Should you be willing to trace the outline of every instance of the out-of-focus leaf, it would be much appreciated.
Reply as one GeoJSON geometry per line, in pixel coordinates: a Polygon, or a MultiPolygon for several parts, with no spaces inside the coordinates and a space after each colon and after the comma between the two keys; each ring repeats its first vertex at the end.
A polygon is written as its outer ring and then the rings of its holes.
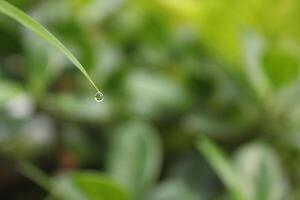
{"type": "Polygon", "coordinates": [[[161,158],[162,150],[160,141],[155,130],[150,126],[144,123],[138,122],[131,122],[120,127],[115,131],[111,141],[110,152],[108,159],[108,172],[130,192],[132,198],[137,200],[143,198],[147,191],[152,185],[160,170],[161,158]]]}
{"type": "Polygon", "coordinates": [[[30,179],[35,183],[44,188],[45,190],[50,191],[51,191],[51,179],[39,169],[30,163],[25,161],[20,161],[18,167],[20,172],[25,176],[30,179]]]}
{"type": "Polygon", "coordinates": [[[62,173],[52,177],[52,184],[50,193],[53,198],[57,198],[63,200],[88,200],[84,194],[75,186],[71,179],[71,175],[70,174],[62,173]]]}
{"type": "Polygon", "coordinates": [[[50,151],[53,147],[54,137],[54,126],[53,122],[50,118],[43,115],[38,115],[33,118],[20,123],[7,123],[7,127],[10,127],[10,132],[8,128],[8,130],[2,130],[5,136],[1,142],[0,149],[3,152],[17,158],[25,158],[32,157],[40,155],[44,155],[50,151]]]}
{"type": "MultiPolygon", "coordinates": [[[[224,120],[220,120],[205,116],[201,113],[202,114],[195,115],[191,115],[187,117],[186,118],[182,125],[184,129],[187,133],[196,134],[200,132],[204,132],[211,135],[218,135],[218,137],[222,137],[226,138],[230,133],[234,133],[238,132],[240,130],[237,128],[242,128],[242,122],[238,125],[232,122],[228,122],[224,120]]],[[[235,135],[233,134],[230,136],[235,135]]]]}
{"type": "Polygon", "coordinates": [[[78,172],[66,173],[58,175],[53,179],[53,190],[52,192],[54,196],[61,198],[65,200],[124,200],[128,200],[126,192],[116,183],[108,177],[97,172],[82,172],[78,172]]]}
{"type": "Polygon", "coordinates": [[[262,58],[263,66],[265,71],[273,85],[275,89],[281,88],[281,87],[286,85],[286,84],[290,83],[299,77],[299,68],[300,64],[299,60],[298,55],[294,55],[286,50],[282,48],[278,47],[273,47],[275,48],[270,47],[270,48],[266,50],[262,58]]]}
{"type": "Polygon", "coordinates": [[[163,110],[172,109],[177,109],[181,108],[184,104],[186,99],[186,94],[182,89],[179,84],[165,77],[157,75],[152,75],[148,72],[140,70],[132,73],[127,78],[125,85],[127,93],[129,94],[131,98],[129,101],[130,105],[126,105],[135,112],[142,115],[149,116],[155,116],[163,110]]]}
{"type": "Polygon", "coordinates": [[[97,150],[96,152],[95,145],[91,144],[91,142],[88,137],[89,135],[84,132],[83,129],[73,124],[72,125],[70,124],[71,125],[66,125],[64,129],[62,131],[62,143],[64,147],[64,151],[74,156],[75,156],[75,162],[84,163],[96,162],[99,160],[94,157],[99,155],[97,150]]]}
{"type": "Polygon", "coordinates": [[[254,143],[245,146],[237,150],[235,157],[235,161],[236,173],[240,176],[238,177],[243,177],[243,181],[241,182],[240,186],[243,190],[247,196],[247,199],[250,200],[254,199],[257,200],[279,200],[287,197],[287,183],[282,172],[279,162],[275,152],[271,148],[264,144],[258,143],[254,143]]]}
{"type": "Polygon", "coordinates": [[[89,1],[83,6],[81,6],[80,19],[80,20],[85,26],[88,25],[92,25],[96,24],[100,21],[114,13],[115,11],[119,9],[122,4],[123,4],[124,0],[92,0],[94,1],[89,1]]]}
{"type": "Polygon", "coordinates": [[[233,200],[246,200],[245,195],[244,197],[243,191],[240,185],[240,181],[241,181],[240,177],[236,174],[231,162],[227,159],[221,150],[211,141],[208,138],[204,137],[198,141],[197,146],[197,147],[202,153],[215,170],[218,175],[225,185],[230,193],[233,200]]]}
{"type": "Polygon", "coordinates": [[[263,39],[253,33],[248,33],[244,35],[244,53],[245,73],[246,75],[253,87],[257,94],[260,98],[265,98],[272,93],[271,89],[272,89],[269,79],[262,67],[261,59],[263,51],[264,44],[263,43],[263,39]]]}
{"type": "Polygon", "coordinates": [[[149,200],[200,200],[203,198],[199,198],[199,194],[189,188],[189,187],[184,181],[174,179],[176,180],[169,180],[162,183],[153,191],[152,190],[150,197],[146,199],[149,200]]]}
{"type": "Polygon", "coordinates": [[[298,16],[298,10],[299,2],[295,0],[270,2],[269,0],[264,0],[258,1],[248,0],[236,2],[221,1],[194,1],[190,0],[182,1],[156,0],[161,4],[171,13],[172,19],[182,22],[183,17],[183,21],[191,23],[195,26],[199,26],[199,32],[204,42],[209,48],[213,50],[215,54],[233,62],[241,63],[242,58],[241,51],[242,46],[240,39],[241,32],[246,28],[250,28],[256,31],[264,33],[269,36],[270,39],[279,38],[284,38],[289,37],[295,40],[295,42],[299,42],[299,24],[297,20],[298,16]]]}
{"type": "Polygon", "coordinates": [[[19,85],[12,82],[4,81],[0,79],[0,91],[3,91],[0,94],[0,108],[2,108],[11,98],[15,97],[21,93],[22,91],[21,87],[19,85]]]}
{"type": "Polygon", "coordinates": [[[253,182],[256,183],[256,200],[264,200],[269,199],[270,194],[269,185],[269,177],[268,172],[266,168],[265,162],[262,160],[259,164],[258,173],[257,171],[256,180],[253,182]]]}
{"type": "Polygon", "coordinates": [[[27,119],[31,117],[34,111],[34,103],[31,96],[29,94],[25,93],[14,96],[7,101],[5,108],[6,111],[9,116],[15,119],[27,119]]]}
{"type": "Polygon", "coordinates": [[[100,199],[106,200],[108,199],[113,200],[126,200],[127,196],[123,189],[120,187],[110,179],[109,178],[99,174],[100,173],[78,173],[72,175],[72,180],[75,186],[86,195],[89,200],[102,200],[100,199]]]}
{"type": "MultiPolygon", "coordinates": [[[[273,113],[288,113],[289,116],[292,120],[294,117],[298,118],[299,114],[298,113],[298,109],[300,97],[300,86],[299,88],[300,81],[295,81],[294,84],[288,85],[281,90],[279,90],[275,95],[274,93],[274,98],[270,99],[270,100],[269,104],[273,111],[273,113]]],[[[299,119],[295,119],[294,119],[297,124],[299,119]]]]}
{"type": "Polygon", "coordinates": [[[213,170],[210,166],[204,159],[197,151],[190,151],[185,153],[180,153],[180,155],[176,156],[176,160],[172,162],[165,172],[165,176],[168,177],[166,182],[177,183],[174,185],[182,185],[186,188],[195,196],[199,199],[213,199],[220,196],[215,193],[216,187],[215,183],[217,179],[213,170]]]}
{"type": "Polygon", "coordinates": [[[101,106],[94,101],[92,95],[91,98],[83,98],[79,97],[75,98],[74,96],[68,95],[54,95],[47,98],[44,102],[45,107],[48,111],[72,120],[80,120],[90,122],[100,121],[99,120],[103,121],[107,120],[111,118],[113,113],[112,101],[106,100],[108,101],[103,102],[101,106]]]}

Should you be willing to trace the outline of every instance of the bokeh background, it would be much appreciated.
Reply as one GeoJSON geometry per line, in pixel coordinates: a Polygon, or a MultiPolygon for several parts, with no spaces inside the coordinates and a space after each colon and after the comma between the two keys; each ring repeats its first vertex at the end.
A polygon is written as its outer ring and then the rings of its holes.
{"type": "Polygon", "coordinates": [[[63,54],[11,19],[0,14],[0,199],[13,200],[29,199],[98,200],[285,200],[300,199],[300,81],[299,77],[300,57],[300,2],[296,0],[246,0],[240,1],[208,0],[8,0],[41,23],[62,41],[80,60],[106,97],[100,104],[94,101],[95,91],[79,70],[68,61],[63,54]]]}

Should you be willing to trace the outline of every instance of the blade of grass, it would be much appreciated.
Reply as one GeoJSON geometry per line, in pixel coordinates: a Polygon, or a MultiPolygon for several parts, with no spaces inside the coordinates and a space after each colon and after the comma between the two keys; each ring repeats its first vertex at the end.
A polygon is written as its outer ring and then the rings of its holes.
{"type": "Polygon", "coordinates": [[[19,161],[18,164],[18,168],[21,174],[28,178],[41,187],[50,192],[51,190],[51,182],[50,178],[39,169],[32,164],[28,162],[24,161],[19,161]]]}
{"type": "Polygon", "coordinates": [[[100,92],[98,88],[90,77],[85,69],[72,53],[52,34],[44,27],[38,22],[34,19],[18,8],[14,6],[6,1],[2,0],[0,0],[0,12],[12,18],[17,21],[30,30],[35,33],[46,41],[50,44],[57,48],[75,65],[83,74],[97,91],[98,92],[100,92]]]}
{"type": "Polygon", "coordinates": [[[18,161],[18,169],[21,174],[26,177],[39,186],[49,193],[53,199],[62,200],[71,200],[69,199],[76,200],[85,200],[81,196],[70,184],[68,180],[62,177],[62,179],[55,179],[52,177],[50,177],[37,167],[32,164],[32,163],[25,161],[18,161]],[[54,189],[54,183],[57,188],[59,188],[59,192],[54,189]]]}
{"type": "Polygon", "coordinates": [[[204,137],[197,142],[196,146],[202,153],[214,169],[220,178],[227,188],[231,195],[233,200],[244,200],[246,199],[239,184],[239,179],[230,163],[230,162],[219,148],[211,141],[208,138],[204,137]]]}

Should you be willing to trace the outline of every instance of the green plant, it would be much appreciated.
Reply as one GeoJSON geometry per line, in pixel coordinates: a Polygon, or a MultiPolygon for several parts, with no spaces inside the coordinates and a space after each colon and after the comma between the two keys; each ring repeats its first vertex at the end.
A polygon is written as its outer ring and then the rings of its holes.
{"type": "Polygon", "coordinates": [[[263,143],[255,142],[245,145],[237,150],[232,159],[229,159],[217,145],[207,137],[202,137],[197,143],[196,145],[198,149],[204,156],[208,162],[212,167],[227,189],[230,195],[232,200],[274,200],[280,199],[286,195],[286,189],[284,186],[285,180],[276,154],[271,147],[263,143]]]}
{"type": "Polygon", "coordinates": [[[233,200],[244,200],[246,199],[240,187],[240,185],[239,181],[241,181],[235,172],[235,171],[229,160],[228,160],[220,149],[211,141],[208,138],[205,137],[201,138],[197,144],[197,148],[202,152],[205,157],[215,170],[218,175],[224,183],[230,193],[233,200]]]}
{"type": "Polygon", "coordinates": [[[95,98],[96,101],[101,101],[103,98],[103,96],[85,69],[82,65],[70,51],[52,34],[44,27],[39,23],[21,10],[6,1],[2,0],[0,0],[0,12],[12,18],[17,21],[30,30],[35,33],[46,41],[50,44],[57,48],[76,66],[83,74],[92,85],[97,91],[95,98]]]}
{"type": "Polygon", "coordinates": [[[6,0],[27,13],[53,33],[72,51],[93,77],[93,81],[109,91],[109,100],[100,106],[91,101],[90,94],[85,90],[91,86],[59,50],[49,47],[47,43],[7,17],[0,14],[0,117],[0,192],[4,199],[18,199],[25,196],[29,199],[112,199],[111,195],[124,191],[129,200],[225,200],[267,200],[300,199],[299,142],[300,99],[299,74],[299,35],[298,10],[300,2],[296,0],[282,1],[196,1],[192,0],[178,1],[145,0],[135,1],[89,0],[6,0]],[[28,160],[41,170],[28,166],[19,172],[12,167],[11,160],[28,160]],[[201,155],[194,147],[195,140],[199,135],[209,137],[198,142],[201,155]],[[29,180],[17,175],[21,171],[29,180]]]}
{"type": "Polygon", "coordinates": [[[98,172],[90,171],[75,171],[67,173],[59,173],[52,177],[49,177],[33,165],[29,163],[25,162],[19,162],[19,171],[24,175],[40,186],[44,188],[50,194],[49,198],[52,199],[52,198],[62,200],[104,200],[108,199],[115,200],[128,200],[128,196],[127,193],[118,183],[107,176],[98,172]]]}

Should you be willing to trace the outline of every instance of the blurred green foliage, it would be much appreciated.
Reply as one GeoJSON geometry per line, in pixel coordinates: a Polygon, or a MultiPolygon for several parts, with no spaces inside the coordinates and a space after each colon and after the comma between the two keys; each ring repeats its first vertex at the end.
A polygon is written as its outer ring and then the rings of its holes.
{"type": "Polygon", "coordinates": [[[299,14],[300,2],[296,0],[246,0],[242,1],[160,0],[42,0],[9,0],[42,24],[62,41],[79,59],[105,95],[105,100],[100,103],[94,101],[94,91],[78,70],[58,51],[26,29],[5,16],[0,15],[0,193],[1,199],[40,199],[92,200],[96,199],[137,200],[204,200],[208,199],[263,200],[300,199],[300,139],[299,135],[300,107],[300,82],[299,78],[300,56],[300,33],[299,14]]]}

